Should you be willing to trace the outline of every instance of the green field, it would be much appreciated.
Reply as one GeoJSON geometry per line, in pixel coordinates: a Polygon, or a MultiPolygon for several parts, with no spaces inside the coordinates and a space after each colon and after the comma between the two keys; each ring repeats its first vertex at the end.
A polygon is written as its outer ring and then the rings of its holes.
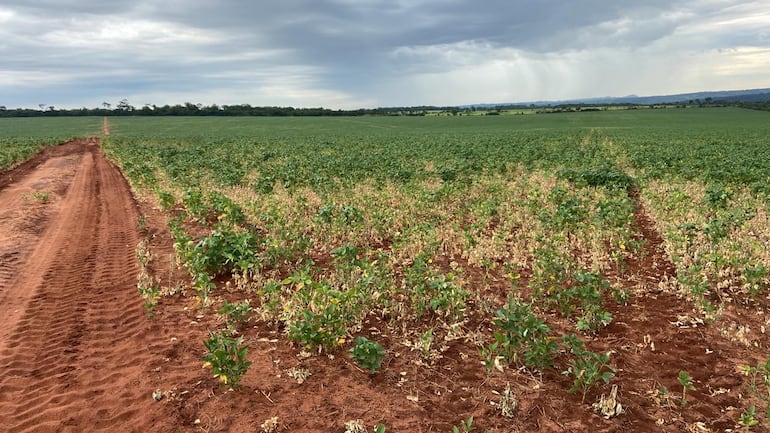
{"type": "MultiPolygon", "coordinates": [[[[752,293],[765,290],[770,264],[766,251],[757,255],[769,234],[765,225],[770,167],[770,118],[767,113],[730,108],[713,109],[637,110],[521,116],[305,118],[115,118],[106,147],[138,188],[151,189],[168,210],[179,204],[184,211],[175,226],[180,255],[202,291],[217,274],[251,272],[263,276],[277,270],[324,286],[335,296],[345,296],[351,310],[330,336],[312,338],[299,331],[291,336],[304,343],[322,343],[331,347],[359,323],[364,311],[398,308],[418,317],[429,312],[461,317],[469,301],[483,291],[468,287],[467,277],[475,272],[498,277],[528,275],[527,287],[544,296],[588,273],[601,279],[602,273],[622,271],[624,261],[641,251],[633,223],[634,204],[628,191],[635,190],[663,236],[670,259],[676,266],[679,287],[707,312],[719,311],[713,296],[727,271],[750,286],[752,293]],[[181,220],[204,223],[217,238],[187,238],[181,220]],[[435,284],[452,286],[448,299],[435,304],[435,284]],[[313,264],[331,255],[334,259],[320,268],[313,264]],[[429,266],[443,259],[452,267],[429,266]],[[352,286],[368,294],[349,295],[352,286]],[[410,272],[422,273],[413,282],[410,272]]],[[[267,305],[299,304],[288,317],[279,308],[271,313],[291,326],[310,326],[302,312],[317,302],[312,298],[287,300],[281,274],[274,293],[261,293],[267,305]]],[[[565,307],[577,320],[594,320],[595,311],[565,307]]]]}
{"type": "Polygon", "coordinates": [[[226,185],[240,183],[239,175],[254,169],[289,184],[316,182],[312,177],[360,180],[364,178],[389,179],[430,177],[423,164],[430,162],[441,169],[464,171],[466,175],[501,170],[503,165],[550,168],[623,159],[644,178],[667,175],[712,180],[748,182],[767,179],[769,161],[766,141],[770,128],[767,113],[731,108],[717,109],[637,110],[522,116],[298,118],[116,118],[112,120],[113,141],[130,140],[135,145],[151,141],[160,158],[189,157],[204,159],[190,164],[196,170],[209,170],[215,181],[226,185]]]}
{"type": "MultiPolygon", "coordinates": [[[[729,372],[767,356],[763,344],[765,319],[734,313],[766,304],[770,282],[770,113],[731,108],[685,108],[488,116],[353,117],[340,118],[110,117],[111,136],[103,137],[102,149],[122,167],[139,197],[163,208],[174,243],[177,261],[190,275],[184,289],[205,312],[220,308],[229,329],[218,334],[221,341],[240,344],[235,317],[269,327],[309,353],[350,354],[362,368],[377,372],[381,356],[406,359],[432,370],[456,346],[492,379],[477,386],[480,394],[498,395],[505,381],[527,383],[537,373],[543,387],[576,393],[586,405],[608,391],[607,380],[624,384],[627,399],[645,400],[640,377],[659,372],[660,365],[634,362],[645,374],[613,368],[640,357],[637,347],[653,330],[635,328],[634,305],[657,306],[657,293],[669,294],[690,315],[686,318],[707,327],[697,344],[736,345],[729,372]],[[615,328],[634,340],[622,347],[609,330],[618,316],[626,319],[615,328]],[[554,385],[562,372],[573,386],[554,385]],[[250,303],[224,304],[225,297],[250,303]],[[749,326],[763,331],[747,338],[749,326]]],[[[742,390],[741,411],[757,404],[762,422],[769,404],[770,366],[760,382],[760,368],[751,367],[752,380],[733,384],[742,390]]],[[[685,411],[684,394],[676,416],[692,420],[721,408],[715,394],[693,394],[692,413],[685,411]]],[[[138,285],[149,311],[159,301],[164,283],[163,276],[142,276],[138,285]]],[[[703,368],[702,362],[665,365],[672,381],[680,370],[703,368]]],[[[214,370],[223,382],[237,384],[239,370],[214,370]]],[[[678,354],[709,352],[714,346],[692,348],[687,345],[668,349],[678,354]]],[[[66,132],[97,129],[102,119],[90,119],[66,132]]],[[[218,369],[216,350],[209,348],[208,364],[218,369]]],[[[738,413],[731,413],[719,428],[737,423],[738,413]]],[[[680,329],[672,324],[667,339],[677,338],[680,329]]],[[[685,319],[666,316],[660,323],[677,323],[685,319]]]]}
{"type": "Polygon", "coordinates": [[[37,117],[35,118],[0,118],[0,169],[4,169],[14,165],[28,158],[45,145],[51,145],[65,142],[77,137],[97,136],[100,132],[101,124],[101,118],[72,117],[43,118],[37,117]]]}

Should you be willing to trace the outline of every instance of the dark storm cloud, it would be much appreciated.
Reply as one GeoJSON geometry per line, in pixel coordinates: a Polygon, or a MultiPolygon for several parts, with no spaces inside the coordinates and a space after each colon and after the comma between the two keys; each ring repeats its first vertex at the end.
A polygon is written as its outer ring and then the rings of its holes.
{"type": "Polygon", "coordinates": [[[682,85],[676,81],[652,86],[671,73],[669,62],[684,55],[701,56],[691,61],[736,60],[735,49],[746,66],[730,81],[717,75],[696,77],[700,86],[729,86],[755,76],[753,71],[769,60],[762,50],[747,58],[745,48],[767,48],[770,44],[765,28],[770,28],[770,8],[762,2],[707,0],[698,2],[684,1],[577,0],[570,2],[550,0],[487,1],[375,0],[285,0],[278,2],[236,0],[101,1],[30,1],[6,0],[0,8],[0,105],[29,104],[46,96],[67,95],[59,104],[78,104],[106,98],[132,97],[162,104],[193,100],[202,102],[344,106],[474,102],[518,96],[566,97],[597,94],[659,92],[682,85]],[[618,81],[595,82],[596,74],[611,71],[621,75],[637,75],[636,86],[618,81]],[[480,77],[478,84],[464,78],[480,77]],[[567,81],[562,74],[573,71],[567,81]],[[655,71],[668,70],[657,77],[655,71]]]}

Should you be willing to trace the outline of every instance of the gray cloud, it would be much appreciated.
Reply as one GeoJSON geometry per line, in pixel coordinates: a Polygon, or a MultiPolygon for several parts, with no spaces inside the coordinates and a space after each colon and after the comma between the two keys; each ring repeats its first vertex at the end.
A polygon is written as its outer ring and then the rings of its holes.
{"type": "Polygon", "coordinates": [[[770,6],[762,1],[705,0],[697,2],[678,0],[629,1],[577,0],[568,3],[552,0],[491,0],[482,3],[465,0],[285,0],[278,2],[239,0],[96,1],[92,0],[31,1],[6,0],[0,8],[0,106],[35,106],[42,102],[64,106],[95,105],[104,100],[128,98],[133,104],[196,102],[206,103],[348,107],[414,104],[452,104],[636,93],[643,94],[722,88],[770,86],[763,73],[770,65],[766,48],[770,47],[770,6]]]}

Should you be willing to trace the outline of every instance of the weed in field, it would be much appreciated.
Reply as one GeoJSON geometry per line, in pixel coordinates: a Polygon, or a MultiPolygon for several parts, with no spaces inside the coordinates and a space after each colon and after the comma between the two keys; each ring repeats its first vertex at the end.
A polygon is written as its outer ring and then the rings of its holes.
{"type": "Polygon", "coordinates": [[[201,236],[196,240],[185,232],[181,225],[181,219],[175,219],[170,221],[168,225],[174,239],[174,247],[180,262],[186,267],[193,280],[196,296],[205,304],[211,291],[215,286],[213,280],[215,276],[228,272],[235,273],[241,273],[255,269],[260,260],[256,254],[258,241],[255,235],[247,231],[238,230],[230,226],[222,224],[217,225],[208,236],[201,236]]]}
{"type": "Polygon", "coordinates": [[[673,408],[674,404],[673,400],[674,398],[669,391],[666,386],[660,386],[660,388],[654,389],[648,392],[651,396],[653,400],[658,406],[662,407],[673,408]]]}
{"type": "Polygon", "coordinates": [[[612,321],[612,315],[603,309],[603,294],[609,291],[610,284],[602,278],[601,274],[585,271],[575,272],[572,278],[573,284],[565,288],[557,287],[551,287],[552,293],[551,298],[563,315],[570,316],[577,313],[577,330],[594,334],[612,321]]]}
{"type": "Polygon", "coordinates": [[[611,161],[596,161],[591,166],[583,167],[576,169],[567,169],[563,170],[559,173],[561,177],[565,178],[579,186],[603,187],[625,189],[627,189],[634,185],[634,180],[627,174],[618,168],[611,161]]]}
{"type": "Polygon", "coordinates": [[[474,420],[472,416],[467,419],[461,420],[460,423],[460,427],[456,426],[453,426],[452,433],[467,433],[472,432],[476,427],[472,425],[474,420]]]}
{"type": "Polygon", "coordinates": [[[715,209],[725,209],[728,205],[728,201],[732,199],[733,195],[732,191],[723,184],[725,183],[718,182],[709,184],[706,188],[704,199],[710,208],[715,209]]]}
{"type": "Polygon", "coordinates": [[[351,287],[346,290],[339,290],[331,285],[326,281],[317,281],[310,275],[309,270],[305,269],[297,272],[283,280],[282,286],[293,289],[290,299],[283,306],[281,318],[287,326],[289,338],[301,344],[307,349],[329,350],[343,343],[349,330],[354,328],[360,321],[366,311],[362,293],[355,287],[351,287]]]}
{"type": "Polygon", "coordinates": [[[693,378],[689,375],[687,371],[681,369],[677,377],[678,381],[682,387],[682,394],[681,403],[683,407],[687,403],[686,396],[686,392],[689,390],[696,390],[693,382],[693,378]]]}
{"type": "Polygon", "coordinates": [[[22,193],[22,199],[27,200],[31,200],[40,203],[47,203],[50,199],[50,193],[43,191],[37,191],[30,193],[22,193]]]}
{"type": "Polygon", "coordinates": [[[309,370],[303,367],[297,366],[298,367],[293,367],[287,371],[287,375],[295,380],[298,384],[302,384],[313,374],[309,370]]]}
{"type": "Polygon", "coordinates": [[[756,418],[756,405],[751,405],[750,407],[743,411],[741,415],[739,420],[739,424],[744,428],[746,432],[750,431],[751,427],[755,426],[759,424],[759,422],[756,418]]]}
{"type": "Polygon", "coordinates": [[[371,373],[375,373],[380,367],[386,355],[384,348],[380,344],[365,337],[359,336],[354,341],[354,346],[349,351],[354,360],[362,367],[368,369],[371,373]]]}
{"type": "Polygon", "coordinates": [[[536,297],[542,299],[546,302],[550,302],[553,297],[567,281],[568,277],[567,266],[567,259],[557,252],[556,248],[550,246],[537,249],[535,252],[534,262],[532,266],[534,275],[533,284],[534,293],[536,297]]]}
{"type": "Polygon", "coordinates": [[[742,287],[752,297],[756,297],[766,292],[770,286],[770,267],[760,264],[752,266],[747,266],[743,271],[741,278],[744,283],[742,287]]]}
{"type": "Polygon", "coordinates": [[[50,198],[50,194],[49,192],[41,191],[37,191],[32,194],[32,198],[36,201],[42,203],[46,203],[48,202],[50,198]]]}
{"type": "Polygon", "coordinates": [[[339,304],[339,296],[332,293],[328,295],[335,299],[328,304],[314,309],[308,308],[302,310],[299,316],[290,322],[288,331],[288,335],[291,340],[299,342],[307,349],[318,347],[319,351],[323,349],[327,350],[337,346],[343,342],[346,334],[346,325],[344,320],[339,313],[339,309],[335,306],[339,304]]]}
{"type": "MultiPolygon", "coordinates": [[[[460,421],[460,426],[453,426],[452,433],[469,433],[476,430],[476,426],[474,426],[474,418],[475,417],[471,416],[468,418],[460,421]]],[[[489,433],[489,429],[485,430],[484,429],[484,433],[489,433]]]]}
{"type": "Polygon", "coordinates": [[[143,299],[143,305],[147,314],[151,317],[154,316],[154,310],[157,305],[157,301],[160,297],[160,287],[157,285],[144,285],[141,281],[138,285],[138,290],[140,294],[143,299]]]}
{"type": "Polygon", "coordinates": [[[207,352],[202,358],[205,362],[202,366],[211,368],[214,377],[219,379],[222,384],[227,385],[233,388],[237,387],[243,375],[245,374],[252,362],[246,360],[248,349],[243,343],[243,337],[233,338],[223,333],[214,333],[210,331],[208,339],[203,342],[207,352]]]}

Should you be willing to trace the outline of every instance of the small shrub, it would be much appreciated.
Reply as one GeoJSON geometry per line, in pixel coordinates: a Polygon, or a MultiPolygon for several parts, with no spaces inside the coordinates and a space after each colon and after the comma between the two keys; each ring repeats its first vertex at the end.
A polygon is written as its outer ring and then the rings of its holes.
{"type": "Polygon", "coordinates": [[[353,359],[361,366],[367,369],[372,373],[376,372],[380,367],[386,355],[384,348],[378,343],[361,336],[359,336],[354,340],[355,346],[348,351],[352,354],[353,359]]]}
{"type": "Polygon", "coordinates": [[[248,349],[243,343],[243,336],[236,339],[230,337],[223,333],[214,333],[209,331],[209,339],[204,341],[207,352],[202,358],[204,361],[204,367],[211,367],[212,371],[214,377],[219,379],[224,385],[228,385],[233,388],[237,387],[242,377],[246,372],[251,364],[251,362],[246,360],[248,349]]]}
{"type": "Polygon", "coordinates": [[[494,323],[501,330],[493,332],[495,340],[488,348],[484,350],[488,357],[487,366],[489,370],[495,357],[500,356],[508,363],[520,364],[541,371],[553,364],[551,355],[557,348],[555,343],[549,335],[550,329],[543,320],[536,317],[529,305],[515,299],[511,299],[506,307],[496,311],[494,323]]]}

